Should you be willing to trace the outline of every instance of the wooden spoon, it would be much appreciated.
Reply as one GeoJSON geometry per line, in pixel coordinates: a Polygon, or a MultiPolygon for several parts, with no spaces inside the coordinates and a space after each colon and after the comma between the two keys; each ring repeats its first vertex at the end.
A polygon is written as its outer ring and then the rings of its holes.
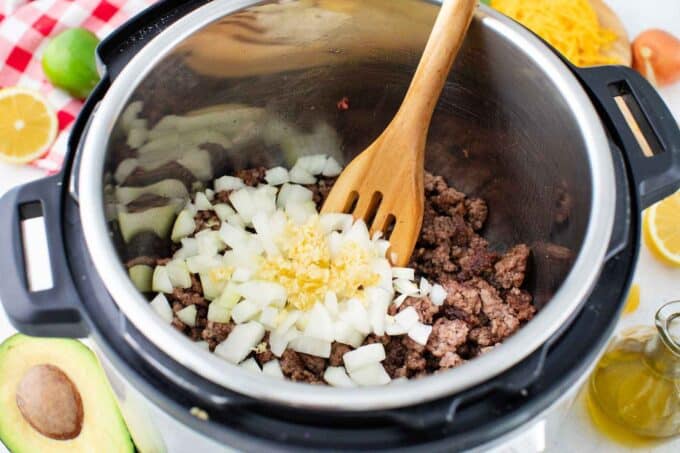
{"type": "Polygon", "coordinates": [[[379,231],[386,233],[393,227],[390,237],[392,263],[396,265],[407,265],[421,229],[424,206],[424,191],[423,182],[425,145],[431,117],[454,60],[460,48],[473,15],[477,0],[445,0],[441,8],[407,93],[396,115],[381,135],[349,164],[339,177],[322,208],[323,213],[337,212],[352,213],[355,219],[364,219],[373,234],[379,231]]]}

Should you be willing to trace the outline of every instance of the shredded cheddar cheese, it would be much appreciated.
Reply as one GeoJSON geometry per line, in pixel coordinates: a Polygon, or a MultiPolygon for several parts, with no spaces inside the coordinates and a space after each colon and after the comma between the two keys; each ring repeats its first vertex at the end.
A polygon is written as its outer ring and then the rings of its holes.
{"type": "Polygon", "coordinates": [[[492,0],[491,6],[521,23],[544,39],[557,49],[568,59],[577,66],[589,66],[620,63],[618,59],[605,55],[617,38],[616,34],[612,31],[601,27],[596,13],[588,0],[492,0]]]}

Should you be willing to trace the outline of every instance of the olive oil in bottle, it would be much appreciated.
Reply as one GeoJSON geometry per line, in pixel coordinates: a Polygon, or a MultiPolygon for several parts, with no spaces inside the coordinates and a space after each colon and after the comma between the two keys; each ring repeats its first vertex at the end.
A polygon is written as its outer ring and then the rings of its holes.
{"type": "Polygon", "coordinates": [[[680,344],[670,331],[670,325],[674,318],[680,318],[680,301],[668,303],[661,307],[656,315],[656,331],[652,328],[638,328],[628,331],[609,348],[596,367],[589,381],[587,400],[591,413],[600,412],[626,431],[648,438],[659,438],[668,437],[680,433],[680,344]]]}

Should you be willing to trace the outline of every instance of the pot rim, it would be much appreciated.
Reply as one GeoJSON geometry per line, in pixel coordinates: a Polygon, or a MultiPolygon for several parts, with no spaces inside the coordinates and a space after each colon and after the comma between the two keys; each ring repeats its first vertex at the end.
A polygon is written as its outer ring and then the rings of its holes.
{"type": "Polygon", "coordinates": [[[417,404],[454,394],[494,377],[517,364],[546,342],[578,309],[594,287],[601,270],[613,226],[616,194],[614,172],[609,143],[599,117],[588,96],[566,64],[529,30],[482,4],[474,17],[531,56],[558,88],[580,126],[582,137],[587,146],[592,183],[591,208],[587,229],[581,249],[569,274],[550,302],[528,323],[502,344],[485,354],[458,367],[420,379],[396,383],[385,386],[344,389],[278,380],[244,370],[192,344],[189,339],[161,320],[129,278],[110,238],[104,211],[102,179],[109,137],[115,123],[133,91],[155,65],[188,36],[221,17],[258,2],[251,0],[216,0],[188,14],[162,32],[137,53],[115,79],[94,114],[85,138],[79,172],[80,215],[86,244],[96,269],[110,294],[124,315],[154,344],[181,365],[223,387],[260,400],[299,408],[353,411],[361,411],[394,408],[417,404]]]}

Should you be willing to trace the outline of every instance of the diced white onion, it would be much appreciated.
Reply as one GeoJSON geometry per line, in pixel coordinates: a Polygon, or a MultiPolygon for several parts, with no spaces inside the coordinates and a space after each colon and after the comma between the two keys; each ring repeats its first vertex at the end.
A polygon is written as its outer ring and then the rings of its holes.
{"type": "Polygon", "coordinates": [[[215,191],[209,188],[204,191],[206,198],[212,203],[215,197],[215,191]]]}
{"type": "Polygon", "coordinates": [[[335,258],[336,255],[341,251],[343,244],[343,239],[341,234],[337,231],[333,231],[327,237],[327,243],[331,258],[335,258]]]}
{"type": "Polygon", "coordinates": [[[312,191],[302,186],[295,184],[290,184],[286,183],[280,189],[277,200],[277,206],[284,209],[289,202],[296,202],[300,203],[314,200],[312,191]]]}
{"type": "Polygon", "coordinates": [[[298,167],[304,170],[308,173],[312,175],[318,175],[322,173],[326,165],[327,161],[326,155],[320,154],[316,154],[314,155],[309,155],[300,157],[297,161],[293,168],[298,167]]]}
{"type": "Polygon", "coordinates": [[[405,300],[405,299],[409,297],[409,295],[405,294],[402,294],[393,300],[394,306],[395,304],[397,308],[401,306],[401,305],[405,300]]]}
{"type": "Polygon", "coordinates": [[[334,340],[334,329],[333,322],[330,315],[324,305],[317,302],[309,313],[307,325],[303,333],[304,336],[310,337],[331,342],[334,340]]]}
{"type": "Polygon", "coordinates": [[[261,310],[261,306],[254,302],[248,299],[245,299],[240,302],[234,306],[231,312],[231,316],[235,323],[240,324],[249,321],[254,318],[257,313],[261,310]]]}
{"type": "Polygon", "coordinates": [[[281,369],[279,361],[276,358],[265,363],[262,367],[262,371],[264,374],[275,378],[284,379],[284,375],[281,369]]]}
{"type": "Polygon", "coordinates": [[[347,352],[343,355],[343,360],[346,370],[350,373],[372,363],[378,363],[385,359],[386,356],[383,344],[381,343],[375,343],[363,346],[362,346],[354,350],[347,352]]]}
{"type": "Polygon", "coordinates": [[[178,242],[182,239],[192,234],[195,230],[195,223],[193,215],[187,210],[182,210],[177,217],[174,224],[171,234],[171,240],[174,242],[178,242]]]}
{"type": "Polygon", "coordinates": [[[222,266],[222,260],[217,256],[197,255],[186,258],[186,263],[188,268],[191,273],[204,273],[208,272],[212,269],[222,266]]]}
{"type": "Polygon", "coordinates": [[[409,306],[395,315],[395,321],[403,327],[408,331],[412,327],[419,321],[419,316],[417,312],[414,307],[409,306]]]}
{"type": "Polygon", "coordinates": [[[235,364],[240,363],[251,351],[255,346],[261,342],[265,334],[265,330],[262,325],[255,321],[251,321],[246,323],[237,325],[232,330],[227,339],[218,345],[215,350],[215,354],[235,364]]]}
{"type": "Polygon", "coordinates": [[[277,331],[271,332],[270,335],[269,342],[272,353],[278,357],[281,357],[287,347],[289,342],[300,335],[296,329],[291,329],[287,331],[282,333],[277,333],[277,331]]]}
{"type": "Polygon", "coordinates": [[[275,329],[279,312],[280,311],[273,307],[266,307],[260,312],[259,322],[261,323],[270,331],[275,329]]]}
{"type": "Polygon", "coordinates": [[[331,350],[331,342],[305,336],[300,336],[290,341],[289,345],[294,351],[311,355],[324,358],[329,358],[331,350]]]}
{"type": "Polygon", "coordinates": [[[369,231],[365,223],[362,219],[358,219],[343,235],[344,239],[351,242],[355,242],[357,245],[363,249],[369,249],[371,244],[369,231]]]}
{"type": "Polygon", "coordinates": [[[366,366],[349,373],[351,379],[360,386],[368,386],[385,385],[390,382],[390,378],[383,366],[379,363],[373,363],[366,366]]]}
{"type": "Polygon", "coordinates": [[[227,220],[231,215],[235,214],[235,212],[232,207],[227,204],[221,203],[222,204],[217,204],[214,206],[214,210],[216,214],[221,221],[227,221],[227,220]]]}
{"type": "Polygon", "coordinates": [[[208,229],[198,232],[195,236],[198,246],[199,254],[206,256],[213,256],[225,249],[225,244],[221,238],[220,232],[208,229]]]}
{"type": "Polygon", "coordinates": [[[400,324],[396,322],[393,316],[387,315],[385,322],[385,333],[390,336],[396,336],[405,334],[409,331],[400,324]]]}
{"type": "Polygon", "coordinates": [[[198,243],[195,238],[185,238],[181,240],[182,247],[174,254],[173,259],[186,259],[198,255],[198,243]]]}
{"type": "Polygon", "coordinates": [[[326,235],[332,231],[344,231],[352,226],[353,218],[351,214],[333,213],[326,213],[320,215],[319,219],[321,228],[326,235]]]}
{"type": "Polygon", "coordinates": [[[192,304],[178,311],[176,314],[180,321],[186,325],[190,327],[195,327],[196,321],[197,312],[196,305],[192,304]]]}
{"type": "Polygon", "coordinates": [[[234,249],[242,246],[247,243],[250,239],[250,234],[246,231],[240,228],[229,223],[223,222],[219,230],[219,234],[223,242],[227,244],[230,248],[234,249]]]}
{"type": "Polygon", "coordinates": [[[249,280],[253,274],[251,270],[246,268],[240,267],[235,269],[233,274],[232,275],[232,280],[236,282],[245,282],[249,280]]]}
{"type": "Polygon", "coordinates": [[[243,181],[240,178],[232,176],[224,176],[219,178],[214,181],[214,187],[217,192],[224,191],[237,190],[243,188],[245,185],[243,181]]]}
{"type": "Polygon", "coordinates": [[[228,282],[219,297],[215,301],[220,305],[228,309],[232,308],[242,299],[238,291],[238,287],[232,282],[228,282]]]}
{"type": "Polygon", "coordinates": [[[327,367],[324,373],[323,377],[326,382],[330,385],[337,387],[354,387],[357,385],[350,378],[347,374],[344,367],[327,367]]]}
{"type": "Polygon", "coordinates": [[[219,303],[219,298],[211,302],[208,308],[207,319],[209,321],[221,323],[227,323],[230,321],[231,317],[230,309],[223,304],[219,303]]]}
{"type": "Polygon", "coordinates": [[[393,285],[395,290],[399,293],[408,295],[412,296],[414,295],[418,295],[419,291],[418,287],[411,281],[409,280],[399,278],[393,281],[393,285]]]}
{"type": "Polygon", "coordinates": [[[346,310],[339,316],[344,320],[350,324],[354,329],[363,334],[366,335],[371,332],[371,328],[368,317],[368,313],[362,303],[358,299],[352,298],[346,302],[346,310]]]}
{"type": "Polygon", "coordinates": [[[196,193],[194,204],[195,204],[197,210],[212,210],[212,203],[210,202],[205,194],[201,192],[197,192],[199,193],[196,193]]]}
{"type": "Polygon", "coordinates": [[[422,345],[426,345],[429,337],[432,330],[432,326],[424,324],[418,322],[411,327],[408,331],[408,336],[416,342],[422,345]]]}
{"type": "Polygon", "coordinates": [[[254,213],[264,213],[271,216],[276,210],[276,196],[277,190],[275,187],[266,185],[260,185],[255,191],[251,193],[251,198],[253,205],[254,213]]]}
{"type": "Polygon", "coordinates": [[[165,266],[156,266],[152,278],[152,289],[154,292],[173,293],[173,286],[168,275],[167,270],[165,266]]]}
{"type": "Polygon", "coordinates": [[[438,306],[442,305],[446,298],[447,294],[446,290],[439,284],[432,285],[430,292],[430,299],[434,305],[438,305],[438,306]]]}
{"type": "Polygon", "coordinates": [[[261,211],[254,215],[252,220],[253,226],[256,231],[258,239],[259,239],[266,254],[271,257],[280,255],[280,252],[275,242],[275,238],[271,230],[268,215],[264,212],[261,211]]]}
{"type": "Polygon", "coordinates": [[[381,336],[384,334],[385,324],[385,318],[389,305],[391,302],[391,295],[383,289],[379,287],[370,287],[365,289],[365,294],[368,301],[368,311],[370,324],[372,329],[375,334],[381,336]]]}
{"type": "Polygon", "coordinates": [[[333,318],[337,317],[338,313],[338,302],[337,298],[336,293],[332,291],[328,291],[325,296],[324,301],[324,305],[330,314],[333,318]]]}
{"type": "Polygon", "coordinates": [[[171,323],[173,319],[173,312],[171,307],[164,294],[158,293],[150,303],[151,306],[162,319],[168,323],[171,323]]]}
{"type": "Polygon", "coordinates": [[[414,280],[415,276],[415,272],[413,268],[399,267],[392,267],[392,274],[393,278],[397,279],[414,280]]]}
{"type": "Polygon", "coordinates": [[[238,291],[243,297],[251,300],[261,307],[263,307],[270,304],[280,306],[285,302],[287,295],[284,287],[276,283],[260,280],[252,280],[247,282],[243,283],[238,286],[238,291]]]}
{"type": "Polygon", "coordinates": [[[288,314],[284,318],[280,320],[275,332],[280,335],[284,335],[291,327],[295,325],[301,314],[301,312],[297,310],[291,311],[286,313],[288,314]]]}
{"type": "Polygon", "coordinates": [[[316,178],[311,174],[307,171],[301,167],[296,165],[289,171],[289,175],[291,182],[298,184],[312,184],[316,183],[316,178]]]}
{"type": "Polygon", "coordinates": [[[391,266],[388,260],[383,258],[377,258],[371,263],[371,267],[372,271],[379,275],[379,281],[378,285],[382,288],[390,292],[393,292],[393,287],[391,270],[391,266]]]}
{"type": "Polygon", "coordinates": [[[256,212],[255,205],[251,192],[248,188],[243,188],[230,193],[229,199],[232,205],[246,224],[250,223],[253,216],[256,212]]]}
{"type": "Polygon", "coordinates": [[[432,288],[432,286],[429,282],[428,280],[423,277],[421,277],[419,285],[419,291],[421,296],[427,296],[430,292],[432,288]]]}
{"type": "Polygon", "coordinates": [[[349,345],[356,348],[360,346],[363,342],[366,336],[362,334],[355,329],[347,322],[342,320],[337,320],[334,325],[334,333],[335,341],[349,345]]]}
{"type": "Polygon", "coordinates": [[[294,202],[290,202],[285,206],[285,211],[292,221],[298,225],[304,225],[309,219],[311,217],[317,214],[316,207],[315,203],[311,201],[309,202],[300,203],[294,202]]]}
{"type": "Polygon", "coordinates": [[[226,284],[226,280],[216,280],[212,277],[210,272],[199,272],[199,277],[201,284],[204,298],[208,300],[213,300],[217,298],[221,295],[226,284]]]}
{"type": "Polygon", "coordinates": [[[338,162],[332,157],[328,157],[323,168],[322,173],[323,176],[330,177],[338,176],[342,172],[342,168],[338,162]]]}
{"type": "Polygon", "coordinates": [[[190,274],[186,264],[184,260],[175,259],[167,263],[166,267],[168,276],[170,280],[173,287],[177,287],[186,289],[192,287],[192,282],[190,274]]]}
{"type": "Polygon", "coordinates": [[[260,373],[262,372],[259,365],[255,359],[251,357],[251,358],[248,359],[242,362],[239,366],[244,369],[246,369],[253,372],[260,373]]]}
{"type": "Polygon", "coordinates": [[[288,170],[283,167],[275,167],[266,171],[265,175],[265,179],[268,184],[275,186],[281,185],[290,181],[288,170]]]}

